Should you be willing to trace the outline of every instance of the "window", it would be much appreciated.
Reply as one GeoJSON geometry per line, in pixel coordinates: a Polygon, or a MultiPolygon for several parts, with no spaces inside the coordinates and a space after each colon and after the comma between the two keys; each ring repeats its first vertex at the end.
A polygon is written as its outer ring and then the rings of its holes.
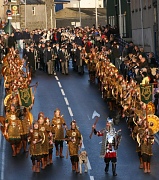
{"type": "Polygon", "coordinates": [[[33,5],[32,10],[32,14],[35,15],[35,7],[33,5]]]}
{"type": "Polygon", "coordinates": [[[109,16],[108,20],[109,18],[109,24],[113,27],[115,24],[115,20],[114,16],[109,16]]]}

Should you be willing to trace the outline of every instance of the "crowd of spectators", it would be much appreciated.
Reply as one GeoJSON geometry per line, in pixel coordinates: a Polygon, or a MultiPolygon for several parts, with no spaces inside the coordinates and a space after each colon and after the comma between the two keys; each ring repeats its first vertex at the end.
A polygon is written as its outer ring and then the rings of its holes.
{"type": "Polygon", "coordinates": [[[99,24],[99,28],[95,28],[95,26],[82,28],[78,27],[74,28],[69,27],[63,28],[51,29],[47,30],[37,29],[30,31],[26,28],[25,30],[16,29],[14,33],[8,34],[1,34],[0,39],[0,57],[2,60],[3,54],[7,54],[9,48],[13,47],[18,49],[22,55],[20,56],[27,60],[34,70],[39,69],[43,70],[52,74],[57,71],[60,71],[64,74],[68,74],[68,71],[69,61],[72,60],[72,65],[74,70],[81,74],[85,73],[84,72],[84,63],[80,61],[81,57],[80,52],[90,54],[92,48],[97,48],[99,52],[103,50],[103,46],[105,48],[105,52],[107,56],[125,78],[126,79],[134,78],[138,83],[142,83],[143,76],[149,76],[151,82],[155,82],[158,71],[152,73],[151,69],[159,67],[157,62],[155,58],[153,52],[146,54],[143,47],[139,47],[131,42],[126,42],[124,46],[120,42],[119,32],[117,27],[111,27],[111,25],[101,26],[99,24]],[[60,56],[60,51],[63,52],[60,56]],[[68,63],[62,63],[67,61],[68,63]],[[64,53],[64,57],[62,56],[64,53]]]}

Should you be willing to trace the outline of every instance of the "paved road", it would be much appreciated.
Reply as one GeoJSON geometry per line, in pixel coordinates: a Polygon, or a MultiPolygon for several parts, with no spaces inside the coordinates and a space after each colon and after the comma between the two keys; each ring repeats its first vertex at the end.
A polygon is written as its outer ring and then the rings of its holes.
{"type": "MultiPolygon", "coordinates": [[[[49,166],[38,174],[31,172],[31,162],[30,157],[26,158],[26,154],[21,153],[20,155],[14,158],[12,156],[11,148],[8,142],[5,141],[1,135],[0,138],[0,170],[1,174],[0,179],[3,180],[49,180],[77,180],[85,180],[90,179],[101,180],[108,179],[127,180],[131,179],[140,180],[144,179],[149,180],[157,180],[159,176],[158,166],[159,168],[159,160],[158,145],[156,142],[153,148],[154,155],[152,159],[151,174],[144,174],[143,171],[138,168],[139,164],[137,155],[135,151],[135,144],[130,136],[130,133],[124,121],[120,122],[116,129],[122,129],[122,140],[118,152],[117,177],[113,177],[110,169],[108,176],[104,172],[104,164],[103,159],[99,157],[100,151],[100,146],[101,138],[94,136],[89,140],[89,135],[91,131],[91,127],[94,122],[91,117],[94,110],[96,110],[101,116],[97,126],[99,130],[105,127],[105,123],[109,113],[106,102],[102,99],[99,91],[97,85],[88,83],[88,73],[86,72],[83,77],[72,71],[71,70],[69,76],[65,76],[59,73],[55,76],[49,76],[40,71],[37,71],[32,83],[35,84],[38,80],[39,84],[35,96],[35,103],[32,112],[36,121],[38,112],[43,111],[48,118],[53,118],[53,112],[56,107],[60,108],[62,114],[63,114],[68,126],[73,118],[76,120],[84,139],[83,147],[87,151],[89,162],[88,164],[89,168],[89,172],[81,175],[72,173],[70,160],[65,158],[61,159],[55,157],[55,151],[53,158],[53,165],[49,166]]],[[[66,147],[64,144],[64,154],[66,154],[66,147]]]]}

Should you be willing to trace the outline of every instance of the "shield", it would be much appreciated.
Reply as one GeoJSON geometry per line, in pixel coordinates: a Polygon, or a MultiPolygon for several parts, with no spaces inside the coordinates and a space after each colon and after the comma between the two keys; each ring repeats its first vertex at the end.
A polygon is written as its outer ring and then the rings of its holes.
{"type": "Polygon", "coordinates": [[[155,115],[149,115],[148,114],[147,119],[149,126],[149,128],[151,128],[153,132],[153,134],[156,134],[159,130],[159,118],[155,115]]]}
{"type": "Polygon", "coordinates": [[[147,112],[148,116],[150,114],[155,114],[155,105],[151,102],[150,101],[147,105],[147,112]]]}

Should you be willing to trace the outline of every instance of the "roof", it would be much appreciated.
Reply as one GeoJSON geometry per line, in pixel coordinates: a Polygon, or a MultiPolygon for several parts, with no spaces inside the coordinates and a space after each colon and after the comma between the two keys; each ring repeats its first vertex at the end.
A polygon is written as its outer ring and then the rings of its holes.
{"type": "MultiPolygon", "coordinates": [[[[81,14],[85,15],[84,14],[88,16],[93,16],[91,17],[95,16],[96,12],[95,13],[95,8],[82,8],[80,9],[81,13],[81,14]]],[[[79,13],[79,8],[65,8],[57,12],[57,16],[61,11],[74,11],[75,13],[79,13]]],[[[97,15],[100,16],[106,16],[106,9],[104,8],[98,8],[97,11],[97,15]]]]}
{"type": "MultiPolygon", "coordinates": [[[[43,0],[26,0],[26,4],[45,4],[43,0]]],[[[19,0],[24,4],[25,4],[25,0],[19,0]]]]}
{"type": "Polygon", "coordinates": [[[54,0],[54,3],[69,3],[71,1],[69,0],[54,0]]]}

